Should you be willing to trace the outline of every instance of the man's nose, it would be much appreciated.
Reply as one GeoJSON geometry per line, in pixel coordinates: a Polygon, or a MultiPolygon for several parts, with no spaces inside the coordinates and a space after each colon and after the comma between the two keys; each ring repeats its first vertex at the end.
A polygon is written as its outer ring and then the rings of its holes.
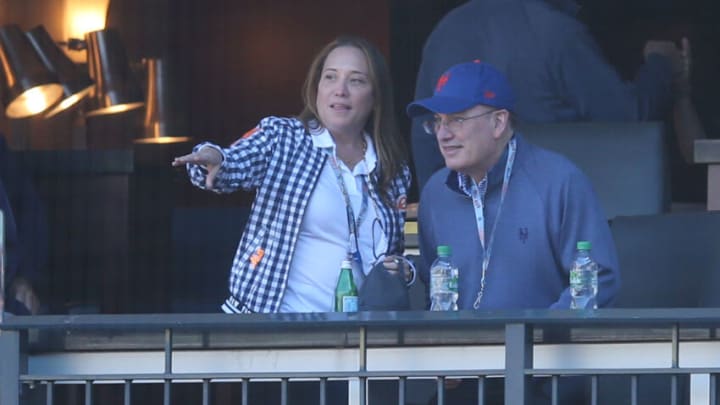
{"type": "Polygon", "coordinates": [[[442,120],[439,124],[435,132],[438,140],[444,139],[448,139],[452,137],[452,132],[448,130],[448,128],[446,124],[446,121],[442,120]]]}

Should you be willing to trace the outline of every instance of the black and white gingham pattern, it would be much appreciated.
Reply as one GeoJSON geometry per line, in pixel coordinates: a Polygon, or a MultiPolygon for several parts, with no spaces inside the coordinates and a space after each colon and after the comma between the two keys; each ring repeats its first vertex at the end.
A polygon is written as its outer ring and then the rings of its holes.
{"type": "MultiPolygon", "coordinates": [[[[230,278],[230,297],[223,306],[224,312],[277,312],[282,299],[295,246],[304,212],[326,159],[326,154],[320,149],[314,147],[311,136],[298,119],[269,117],[262,120],[253,134],[230,148],[222,149],[225,159],[213,185],[213,191],[226,193],[241,189],[257,189],[250,216],[235,256],[230,278]],[[265,254],[254,269],[250,258],[262,248],[265,254]]],[[[404,247],[404,210],[382,203],[375,187],[374,171],[369,182],[372,200],[376,207],[388,239],[390,254],[401,254],[404,247]]],[[[403,174],[393,181],[388,200],[394,204],[407,194],[410,182],[410,170],[405,166],[403,174]]],[[[188,169],[192,183],[201,188],[205,188],[206,170],[196,165],[189,165],[188,169]]],[[[196,146],[196,150],[207,143],[196,146]]]]}

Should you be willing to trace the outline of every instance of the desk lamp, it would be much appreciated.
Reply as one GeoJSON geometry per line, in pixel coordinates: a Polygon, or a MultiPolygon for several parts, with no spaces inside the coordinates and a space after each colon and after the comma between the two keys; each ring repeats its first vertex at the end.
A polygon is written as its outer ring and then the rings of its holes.
{"type": "Polygon", "coordinates": [[[17,25],[12,24],[0,27],[0,63],[4,76],[7,93],[7,100],[6,115],[11,118],[26,118],[36,115],[45,111],[57,102],[63,95],[63,88],[58,82],[57,76],[48,70],[33,46],[30,40],[17,25]]]}
{"type": "Polygon", "coordinates": [[[50,111],[45,114],[45,118],[49,118],[71,107],[88,95],[92,88],[93,83],[88,74],[79,66],[74,63],[58,46],[52,39],[44,26],[40,25],[27,32],[27,36],[37,52],[47,69],[56,75],[63,89],[63,97],[59,104],[53,107],[50,111]]]}
{"type": "Polygon", "coordinates": [[[147,58],[145,62],[147,73],[147,84],[145,116],[143,125],[146,137],[134,140],[135,162],[138,167],[155,167],[159,165],[166,168],[166,162],[171,161],[174,157],[187,153],[192,147],[190,137],[180,136],[171,136],[171,129],[168,121],[172,116],[169,105],[168,80],[167,64],[161,58],[147,58]]]}
{"type": "Polygon", "coordinates": [[[112,29],[105,29],[86,33],[85,38],[87,43],[88,59],[88,67],[90,74],[96,85],[94,93],[91,97],[94,103],[94,108],[85,115],[88,117],[123,112],[138,109],[144,105],[142,91],[131,71],[122,41],[117,31],[112,29]]]}

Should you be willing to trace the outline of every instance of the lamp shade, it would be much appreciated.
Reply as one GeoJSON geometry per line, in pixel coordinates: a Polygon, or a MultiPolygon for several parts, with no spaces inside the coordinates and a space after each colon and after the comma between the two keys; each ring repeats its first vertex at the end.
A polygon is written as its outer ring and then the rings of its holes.
{"type": "MultiPolygon", "coordinates": [[[[161,150],[165,153],[182,153],[182,147],[191,141],[191,137],[170,136],[171,128],[171,120],[173,113],[169,104],[168,67],[164,60],[159,58],[147,58],[145,62],[147,70],[147,84],[145,116],[144,121],[145,138],[134,139],[134,148],[136,153],[146,152],[150,156],[157,155],[161,150]],[[167,145],[163,149],[160,145],[167,145]],[[173,147],[168,147],[172,143],[173,147]]],[[[173,127],[177,131],[177,124],[173,127]]],[[[175,156],[170,154],[167,156],[175,156]]]]}
{"type": "Polygon", "coordinates": [[[63,89],[63,98],[61,102],[47,113],[45,117],[50,117],[70,107],[80,101],[90,92],[93,83],[86,71],[71,61],[61,49],[56,44],[51,38],[44,26],[40,25],[27,32],[27,36],[37,52],[47,69],[54,73],[57,77],[63,89]]]}
{"type": "Polygon", "coordinates": [[[144,106],[142,91],[139,84],[131,72],[124,46],[117,31],[109,29],[90,32],[85,35],[88,46],[88,67],[91,77],[95,82],[96,86],[92,97],[95,104],[95,109],[89,112],[88,116],[107,114],[131,110],[144,106]]]}
{"type": "Polygon", "coordinates": [[[7,116],[13,118],[25,118],[43,112],[53,105],[62,97],[63,91],[62,86],[58,83],[57,76],[48,70],[28,38],[17,25],[7,25],[0,27],[0,60],[6,82],[6,87],[8,94],[6,112],[7,116]]]}
{"type": "Polygon", "coordinates": [[[145,60],[147,72],[146,112],[144,122],[145,136],[151,138],[163,137],[168,135],[166,122],[168,111],[166,92],[166,85],[165,64],[162,59],[154,58],[150,58],[145,60]]]}

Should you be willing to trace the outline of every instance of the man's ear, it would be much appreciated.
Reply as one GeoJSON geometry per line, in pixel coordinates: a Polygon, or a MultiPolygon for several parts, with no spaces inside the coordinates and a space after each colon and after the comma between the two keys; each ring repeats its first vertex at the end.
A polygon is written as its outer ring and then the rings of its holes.
{"type": "Polygon", "coordinates": [[[494,135],[497,140],[503,135],[509,124],[510,117],[510,113],[506,110],[499,110],[493,115],[494,135]]]}

